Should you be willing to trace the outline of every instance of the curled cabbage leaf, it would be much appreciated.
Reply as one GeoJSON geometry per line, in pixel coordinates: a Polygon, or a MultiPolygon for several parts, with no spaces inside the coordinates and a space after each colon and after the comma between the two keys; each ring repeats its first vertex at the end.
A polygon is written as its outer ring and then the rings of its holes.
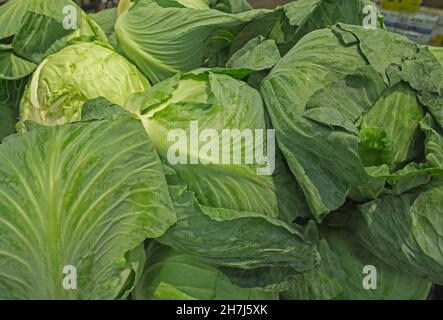
{"type": "Polygon", "coordinates": [[[209,263],[198,257],[186,254],[158,244],[151,243],[147,249],[147,258],[144,272],[133,293],[133,298],[137,300],[193,300],[197,299],[202,300],[274,300],[278,299],[278,293],[267,292],[256,289],[241,288],[233,284],[229,278],[221,271],[217,265],[209,263]]]}
{"type": "Polygon", "coordinates": [[[339,24],[329,29],[314,31],[302,39],[276,66],[262,84],[261,90],[277,134],[279,145],[306,197],[313,217],[320,222],[331,212],[346,204],[359,208],[353,216],[353,228],[364,246],[373,254],[393,267],[437,283],[441,283],[443,266],[441,246],[442,241],[441,182],[443,175],[443,68],[428,48],[417,45],[406,38],[380,29],[370,30],[356,26],[339,24]]]}
{"type": "MultiPolygon", "coordinates": [[[[231,54],[239,50],[248,42],[252,39],[260,36],[275,41],[283,55],[287,52],[304,36],[313,31],[331,26],[339,22],[356,25],[362,25],[364,20],[370,17],[369,21],[382,28],[381,17],[373,1],[369,0],[299,0],[297,1],[292,1],[275,9],[248,23],[234,38],[230,49],[231,54]],[[367,16],[370,12],[373,16],[367,16]]],[[[233,2],[241,2],[234,0],[221,0],[220,3],[233,2]]]]}
{"type": "Polygon", "coordinates": [[[349,231],[345,229],[321,227],[320,231],[321,241],[319,250],[322,257],[322,262],[320,268],[309,272],[296,275],[290,282],[289,290],[282,293],[282,298],[289,299],[303,300],[310,299],[316,300],[325,299],[356,300],[405,300],[426,299],[430,291],[431,283],[405,272],[400,272],[369,252],[358,242],[358,238],[349,231]],[[371,274],[363,273],[366,266],[374,267],[371,274]],[[372,285],[369,289],[364,287],[364,283],[372,285]],[[366,282],[363,280],[369,276],[366,282]]]}
{"type": "Polygon", "coordinates": [[[179,72],[188,72],[202,66],[208,56],[208,52],[213,46],[215,40],[226,37],[228,41],[232,37],[230,28],[238,28],[250,21],[262,15],[267,10],[254,10],[236,14],[230,14],[210,9],[196,9],[192,6],[180,7],[169,5],[167,1],[141,0],[131,6],[129,10],[120,15],[115,26],[115,30],[121,52],[141,70],[152,83],[157,83],[170,77],[179,72]],[[224,32],[217,34],[221,29],[229,29],[224,32]]]}
{"type": "Polygon", "coordinates": [[[363,204],[353,216],[353,229],[365,246],[375,255],[396,268],[424,278],[438,284],[443,284],[443,183],[439,180],[398,196],[388,196],[363,204]]]}

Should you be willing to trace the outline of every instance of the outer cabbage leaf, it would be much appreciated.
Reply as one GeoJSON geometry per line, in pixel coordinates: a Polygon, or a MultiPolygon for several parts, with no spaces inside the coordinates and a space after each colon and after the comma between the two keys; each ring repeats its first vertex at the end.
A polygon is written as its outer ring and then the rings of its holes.
{"type": "Polygon", "coordinates": [[[20,119],[19,130],[23,130],[23,123],[28,120],[47,125],[62,124],[79,120],[81,116],[81,107],[86,100],[102,96],[110,101],[122,106],[127,97],[133,93],[143,91],[149,88],[150,84],[139,71],[124,58],[108,47],[97,43],[79,43],[67,47],[57,53],[46,58],[40,65],[32,77],[20,105],[20,119]]]}
{"type": "Polygon", "coordinates": [[[421,129],[426,136],[425,143],[425,156],[426,158],[424,164],[425,168],[443,168],[443,137],[441,133],[442,129],[430,115],[427,115],[420,124],[421,129]]]}
{"type": "Polygon", "coordinates": [[[353,228],[362,242],[368,250],[395,268],[414,274],[439,284],[443,284],[443,228],[443,184],[439,181],[412,190],[399,196],[387,196],[359,206],[358,212],[353,215],[353,228]]]}
{"type": "Polygon", "coordinates": [[[170,164],[171,153],[175,158],[175,152],[183,151],[185,163],[174,163],[174,169],[196,195],[205,212],[212,216],[212,209],[238,210],[236,215],[262,214],[270,217],[279,218],[290,223],[298,216],[309,215],[304,198],[277,149],[267,148],[275,143],[273,139],[267,142],[265,113],[260,93],[244,83],[224,74],[217,74],[210,71],[202,71],[182,76],[178,75],[155,86],[145,93],[135,94],[128,99],[125,108],[133,112],[138,112],[150,137],[164,162],[170,164]],[[188,138],[186,143],[187,150],[176,150],[177,137],[168,137],[172,130],[182,129],[188,138]],[[219,139],[211,137],[194,136],[190,128],[193,123],[198,125],[199,134],[208,129],[214,130],[219,139]],[[251,140],[244,139],[240,133],[229,136],[224,129],[249,130],[256,136],[251,140]],[[256,155],[262,153],[269,164],[260,163],[256,155]],[[241,163],[234,163],[234,154],[241,154],[241,163]],[[254,159],[246,164],[246,155],[249,150],[254,159]],[[189,144],[192,139],[200,140],[199,146],[189,144]],[[229,150],[224,150],[223,140],[228,140],[229,150]],[[217,151],[211,148],[204,148],[215,144],[217,151]],[[262,145],[256,138],[259,134],[262,139],[262,145]]]}
{"type": "MultiPolygon", "coordinates": [[[[312,213],[320,220],[326,213],[341,206],[344,202],[350,185],[360,185],[366,183],[367,177],[358,153],[359,136],[354,132],[358,129],[337,109],[324,107],[317,103],[320,113],[314,114],[306,108],[310,98],[324,87],[328,83],[332,83],[359,71],[365,64],[356,48],[340,46],[335,36],[327,29],[311,33],[298,43],[276,66],[262,84],[261,91],[275,129],[279,145],[291,169],[305,193],[312,213]]],[[[361,88],[371,80],[362,76],[358,83],[361,88]]],[[[341,96],[344,106],[346,97],[341,96]]],[[[366,94],[361,94],[362,99],[366,99],[366,94]]],[[[355,95],[350,95],[348,99],[353,99],[355,95]]]]}
{"type": "Polygon", "coordinates": [[[348,197],[353,200],[359,202],[364,202],[376,199],[384,190],[387,181],[390,174],[389,166],[384,164],[379,166],[365,167],[365,170],[369,177],[369,181],[364,185],[352,186],[349,191],[348,197]]]}
{"type": "Polygon", "coordinates": [[[0,39],[3,44],[8,44],[8,49],[0,51],[0,78],[12,80],[22,78],[33,72],[44,57],[57,51],[64,47],[73,39],[96,39],[107,43],[106,36],[99,26],[73,2],[69,0],[58,0],[49,2],[45,0],[11,0],[0,7],[0,39]],[[69,12],[65,10],[69,6],[75,9],[77,28],[67,30],[63,24],[69,12]]]}
{"type": "Polygon", "coordinates": [[[428,113],[420,123],[420,129],[425,136],[424,145],[424,159],[419,163],[412,162],[392,174],[386,174],[387,181],[390,187],[389,194],[398,195],[418,187],[428,184],[433,179],[443,179],[443,137],[441,134],[441,129],[431,115],[428,113]]]}
{"type": "MultiPolygon", "coordinates": [[[[331,26],[338,22],[358,25],[362,25],[366,15],[363,10],[366,6],[370,5],[373,11],[378,14],[377,9],[373,1],[369,0],[296,0],[277,8],[264,16],[248,24],[236,37],[231,48],[231,54],[241,48],[250,40],[260,35],[268,39],[275,40],[283,55],[287,52],[304,36],[313,31],[331,26]]],[[[378,26],[382,26],[380,22],[376,22],[378,26]]]]}
{"type": "Polygon", "coordinates": [[[3,138],[15,132],[15,123],[17,122],[19,110],[18,107],[19,101],[24,90],[26,82],[26,78],[18,80],[6,80],[0,79],[0,144],[3,138]]]}
{"type": "Polygon", "coordinates": [[[117,8],[109,8],[111,9],[106,9],[90,15],[93,20],[98,24],[107,35],[108,37],[112,35],[114,32],[114,26],[117,19],[117,8]]]}
{"type": "Polygon", "coordinates": [[[0,147],[0,177],[3,182],[0,187],[0,256],[0,297],[6,299],[112,299],[123,295],[138,264],[128,251],[134,249],[147,238],[160,237],[176,220],[159,159],[141,124],[130,117],[123,117],[117,120],[92,121],[53,127],[37,127],[27,133],[8,137],[0,147]],[[63,286],[64,266],[75,266],[77,273],[77,290],[66,290],[63,286]]]}
{"type": "Polygon", "coordinates": [[[326,228],[322,227],[320,233],[323,239],[319,249],[322,257],[322,263],[320,268],[306,273],[295,275],[291,282],[290,289],[281,295],[287,299],[312,299],[317,300],[321,299],[372,300],[405,300],[426,299],[430,290],[431,284],[419,278],[406,273],[399,272],[398,270],[387,265],[381,260],[364,249],[358,242],[355,236],[345,229],[326,228]],[[368,265],[374,266],[376,270],[376,289],[364,289],[362,280],[367,276],[363,272],[363,268],[368,265]]]}
{"type": "Polygon", "coordinates": [[[403,36],[381,30],[367,30],[363,28],[349,25],[338,25],[334,28],[334,32],[347,45],[353,44],[357,45],[365,60],[369,62],[373,68],[383,76],[385,83],[392,87],[402,81],[406,82],[417,92],[417,96],[420,102],[435,119],[440,126],[443,126],[443,68],[434,55],[425,47],[419,46],[403,36]],[[379,55],[378,52],[387,52],[384,56],[379,55]]]}
{"type": "Polygon", "coordinates": [[[117,8],[112,8],[108,9],[102,10],[96,13],[91,14],[90,16],[102,29],[105,33],[113,47],[117,47],[117,41],[115,33],[114,28],[118,15],[117,8]]]}
{"type": "Polygon", "coordinates": [[[16,55],[10,50],[0,51],[0,80],[13,80],[20,79],[25,77],[34,71],[37,65],[22,58],[16,55]]]}
{"type": "MultiPolygon", "coordinates": [[[[361,202],[374,200],[380,195],[386,194],[397,195],[401,194],[413,189],[429,183],[433,179],[443,179],[443,136],[440,134],[441,130],[436,122],[429,113],[422,120],[419,125],[421,132],[420,134],[425,136],[424,142],[424,151],[422,146],[415,148],[420,150],[422,160],[417,163],[412,161],[400,169],[392,173],[388,165],[384,164],[380,166],[364,168],[371,178],[369,184],[361,186],[353,186],[350,191],[349,197],[354,200],[361,202]]],[[[389,140],[386,144],[392,155],[394,146],[389,140]]],[[[399,118],[406,117],[409,115],[399,116],[399,118]]]]}
{"type": "Polygon", "coordinates": [[[226,63],[226,67],[231,68],[246,69],[256,71],[271,69],[281,58],[280,54],[276,45],[273,40],[266,40],[262,37],[258,37],[251,40],[241,49],[234,54],[230,58],[226,63]]]}
{"type": "Polygon", "coordinates": [[[273,300],[278,299],[278,293],[274,293],[266,292],[255,289],[249,289],[241,288],[233,284],[230,280],[224,273],[220,271],[218,266],[207,262],[198,257],[190,255],[153,243],[148,247],[147,252],[148,257],[143,275],[133,293],[133,297],[138,300],[156,299],[163,300],[193,300],[197,299],[206,300],[273,300]]]}
{"type": "Polygon", "coordinates": [[[442,120],[443,69],[427,49],[419,46],[402,36],[382,30],[368,30],[362,27],[342,24],[332,27],[332,31],[324,30],[315,31],[303,38],[276,66],[262,84],[261,90],[277,134],[277,139],[293,173],[303,189],[314,217],[321,221],[326,214],[339,208],[345,201],[350,188],[360,188],[360,194],[350,193],[351,197],[358,200],[374,197],[382,192],[381,179],[376,182],[372,178],[384,178],[380,175],[370,176],[364,167],[389,165],[392,174],[412,161],[420,162],[424,147],[423,136],[420,132],[420,123],[425,116],[432,115],[440,126],[442,120]],[[363,193],[364,185],[375,183],[363,193]]]}
{"type": "Polygon", "coordinates": [[[171,6],[171,4],[176,3],[180,6],[182,7],[196,9],[204,10],[209,9],[209,7],[207,3],[203,0],[154,0],[158,3],[164,6],[171,6]]]}
{"type": "Polygon", "coordinates": [[[257,10],[236,14],[230,14],[215,10],[205,10],[162,6],[152,0],[140,0],[118,18],[115,29],[121,51],[130,60],[137,65],[140,69],[153,83],[157,83],[174,75],[179,72],[188,72],[202,66],[208,50],[213,43],[210,37],[218,30],[240,26],[263,14],[267,10],[257,10]]]}
{"type": "Polygon", "coordinates": [[[171,168],[165,170],[170,193],[177,215],[177,223],[163,236],[158,241],[177,250],[201,257],[208,261],[224,266],[234,268],[242,268],[252,270],[259,268],[285,268],[297,272],[305,272],[318,266],[319,260],[316,243],[305,237],[302,230],[277,219],[257,214],[241,215],[235,210],[228,210],[221,208],[214,208],[212,213],[218,213],[220,218],[215,218],[207,214],[197,200],[194,193],[187,186],[176,174],[171,168]]]}

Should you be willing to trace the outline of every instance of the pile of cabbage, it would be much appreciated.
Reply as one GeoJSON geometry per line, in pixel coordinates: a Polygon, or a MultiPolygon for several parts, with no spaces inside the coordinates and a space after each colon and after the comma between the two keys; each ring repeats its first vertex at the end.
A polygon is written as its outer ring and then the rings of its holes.
{"type": "MultiPolygon", "coordinates": [[[[10,0],[0,7],[0,270],[0,299],[427,299],[433,283],[443,285],[443,71],[443,50],[418,45],[385,29],[372,0],[297,0],[272,10],[254,9],[244,0],[121,0],[119,7],[88,15],[69,0],[10,0]],[[170,163],[167,152],[173,145],[167,135],[177,128],[189,133],[189,123],[198,120],[199,130],[248,129],[275,132],[275,162],[271,175],[260,174],[264,163],[216,164],[217,154],[205,154],[207,163],[170,163]],[[370,6],[375,13],[375,29],[362,26],[370,6]],[[73,12],[76,28],[66,30],[66,17],[73,12]]],[[[200,157],[199,150],[190,149],[189,159],[200,157]]],[[[264,147],[272,145],[272,136],[265,136],[264,147]]]]}

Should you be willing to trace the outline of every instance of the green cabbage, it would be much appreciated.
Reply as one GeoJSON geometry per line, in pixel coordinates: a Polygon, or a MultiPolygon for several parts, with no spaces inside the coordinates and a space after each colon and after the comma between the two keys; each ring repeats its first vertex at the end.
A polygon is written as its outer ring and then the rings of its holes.
{"type": "Polygon", "coordinates": [[[443,178],[443,135],[443,68],[427,48],[419,46],[404,37],[382,30],[368,30],[362,27],[340,24],[328,29],[312,32],[301,40],[276,66],[262,84],[261,90],[277,133],[279,145],[306,197],[313,217],[318,221],[324,220],[327,215],[351,200],[358,202],[373,201],[361,205],[355,218],[354,230],[370,252],[393,266],[441,284],[443,278],[438,270],[443,270],[440,196],[438,187],[425,191],[443,178]],[[417,230],[421,230],[428,238],[417,240],[417,230]]]}
{"type": "Polygon", "coordinates": [[[403,300],[426,299],[430,291],[431,283],[403,272],[399,272],[396,268],[391,267],[370,253],[361,246],[356,238],[350,231],[343,229],[321,227],[320,232],[322,239],[319,249],[322,257],[322,264],[320,268],[306,273],[296,275],[290,284],[289,290],[281,294],[285,299],[311,299],[315,300],[326,299],[355,300],[403,300]],[[377,289],[364,289],[363,280],[365,276],[363,272],[365,266],[374,266],[378,274],[372,279],[377,289]]]}
{"type": "MultiPolygon", "coordinates": [[[[221,137],[225,128],[237,129],[266,130],[268,126],[260,94],[245,83],[215,70],[198,70],[192,73],[175,76],[156,85],[145,93],[135,94],[129,98],[124,107],[140,117],[163,162],[172,169],[168,179],[171,183],[170,192],[176,207],[178,222],[159,241],[180,250],[205,257],[212,261],[226,266],[252,268],[287,265],[298,270],[312,269],[317,263],[316,244],[304,239],[302,229],[289,225],[296,217],[309,215],[306,204],[299,188],[290,174],[278,151],[275,160],[275,169],[265,174],[259,174],[267,166],[256,162],[249,164],[232,164],[235,143],[241,141],[239,136],[230,141],[230,150],[231,164],[223,164],[221,151],[217,155],[211,152],[202,153],[200,149],[190,149],[187,158],[187,164],[172,164],[168,157],[168,153],[176,142],[168,140],[168,133],[181,128],[190,138],[191,121],[198,121],[199,131],[212,128],[221,137]],[[191,160],[199,157],[208,163],[188,164],[191,160]],[[267,238],[262,237],[263,233],[267,233],[267,238]]],[[[265,139],[262,146],[243,141],[240,148],[243,155],[250,146],[255,154],[259,149],[268,147],[265,139]]],[[[215,141],[218,148],[220,142],[215,141]]]]}
{"type": "Polygon", "coordinates": [[[31,121],[47,125],[62,124],[80,120],[82,106],[85,101],[101,96],[116,104],[123,105],[127,97],[133,93],[143,91],[149,88],[150,84],[136,68],[112,49],[102,44],[86,42],[69,46],[46,58],[39,66],[33,75],[20,104],[20,118],[19,131],[24,129],[24,122],[31,121]]]}
{"type": "Polygon", "coordinates": [[[244,0],[121,0],[118,7],[88,16],[70,0],[9,0],[0,11],[0,299],[158,299],[426,299],[432,284],[443,284],[443,74],[442,49],[417,45],[404,37],[386,31],[373,0],[296,0],[271,10],[255,10],[244,0]],[[76,30],[65,30],[66,8],[71,4],[78,21],[76,30]],[[66,288],[66,279],[75,266],[77,289],[66,288]],[[377,29],[363,27],[370,16],[377,29]],[[368,278],[377,288],[365,288],[368,278]]]}

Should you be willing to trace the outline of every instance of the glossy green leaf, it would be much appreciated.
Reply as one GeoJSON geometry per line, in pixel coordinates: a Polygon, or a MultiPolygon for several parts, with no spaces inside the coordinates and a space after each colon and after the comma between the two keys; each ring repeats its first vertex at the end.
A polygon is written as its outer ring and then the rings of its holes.
{"type": "Polygon", "coordinates": [[[356,238],[348,230],[328,228],[321,228],[321,235],[323,240],[320,246],[320,253],[322,257],[322,266],[317,270],[295,276],[288,290],[281,295],[288,299],[312,299],[316,300],[323,299],[369,300],[407,300],[426,299],[430,290],[431,283],[409,274],[400,272],[396,269],[386,265],[383,261],[369,253],[358,243],[356,238]],[[369,274],[364,272],[364,266],[374,266],[376,273],[369,274]],[[366,282],[375,286],[369,289],[364,287],[365,279],[368,275],[373,277],[366,282]]]}
{"type": "Polygon", "coordinates": [[[179,72],[187,72],[202,66],[206,52],[211,43],[211,36],[216,29],[240,26],[261,15],[263,11],[249,11],[235,15],[221,12],[216,10],[204,10],[188,8],[163,7],[152,0],[141,0],[118,18],[115,29],[119,44],[123,54],[130,60],[135,63],[138,67],[153,83],[157,83],[179,72]]]}
{"type": "MultiPolygon", "coordinates": [[[[371,6],[372,10],[377,14],[377,9],[371,0],[296,0],[277,8],[263,17],[250,23],[241,31],[233,42],[231,52],[235,52],[245,45],[248,41],[260,35],[268,39],[275,40],[283,55],[287,52],[304,36],[313,31],[331,26],[338,22],[353,24],[361,26],[366,16],[363,9],[367,6],[371,6]]],[[[376,21],[377,26],[382,27],[381,23],[376,21]]]]}
{"type": "Polygon", "coordinates": [[[354,229],[361,241],[369,251],[393,267],[427,279],[435,283],[443,284],[443,253],[442,238],[443,232],[442,228],[443,188],[440,181],[422,187],[398,196],[387,196],[362,205],[354,216],[354,229]]]}
{"type": "Polygon", "coordinates": [[[15,125],[17,123],[19,110],[18,106],[26,84],[27,78],[25,78],[18,80],[6,80],[0,79],[0,143],[7,136],[16,132],[15,125]]]}
{"type": "Polygon", "coordinates": [[[223,74],[216,74],[211,71],[202,71],[202,73],[173,77],[155,86],[144,94],[135,94],[128,99],[125,108],[136,113],[138,107],[145,127],[164,162],[172,165],[179,175],[195,193],[204,211],[211,215],[211,208],[217,209],[236,210],[238,215],[260,214],[281,219],[290,223],[298,216],[306,216],[308,213],[305,200],[277,149],[267,148],[274,144],[273,137],[268,135],[263,104],[260,94],[245,83],[223,74]],[[185,142],[186,150],[177,149],[177,137],[169,137],[173,130],[181,130],[187,137],[185,142]],[[243,139],[241,135],[229,135],[224,129],[234,129],[254,135],[253,139],[243,139]],[[203,139],[201,133],[210,129],[216,133],[203,139]],[[263,163],[255,156],[261,153],[267,157],[263,163]],[[184,159],[174,159],[177,152],[184,154],[184,159]],[[229,151],[223,147],[223,139],[228,140],[229,151]],[[234,160],[236,154],[241,154],[238,163],[234,160]],[[194,143],[198,142],[198,146],[191,147],[191,139],[194,143]],[[215,148],[204,149],[209,144],[215,148]],[[258,134],[264,143],[256,139],[258,134]],[[253,156],[247,161],[247,153],[253,156]],[[178,162],[170,164],[170,158],[178,162]]]}
{"type": "Polygon", "coordinates": [[[229,68],[233,68],[246,69],[256,71],[270,69],[281,59],[280,54],[276,45],[273,40],[266,40],[263,38],[254,38],[247,43],[244,47],[232,55],[225,65],[229,68]]]}
{"type": "Polygon", "coordinates": [[[111,299],[119,296],[134,266],[126,254],[148,238],[160,237],[176,220],[159,159],[140,123],[126,116],[116,120],[93,121],[53,127],[38,127],[26,133],[8,137],[0,147],[0,232],[2,236],[0,240],[0,297],[4,299],[111,299]],[[76,267],[77,290],[67,290],[63,284],[66,276],[63,272],[65,266],[76,267]]]}
{"type": "Polygon", "coordinates": [[[283,267],[302,272],[315,268],[320,263],[315,242],[305,239],[302,231],[277,219],[254,213],[239,215],[237,210],[229,210],[215,207],[212,211],[213,216],[208,215],[197,200],[194,193],[187,186],[170,168],[166,173],[171,197],[176,211],[178,221],[164,236],[158,239],[162,243],[184,252],[199,256],[207,260],[223,266],[250,269],[269,267],[283,267]],[[219,217],[214,217],[217,213],[219,217]]]}
{"type": "Polygon", "coordinates": [[[179,252],[172,249],[156,244],[148,246],[147,252],[148,258],[146,262],[144,273],[134,292],[133,297],[138,300],[197,300],[274,300],[278,298],[278,293],[274,293],[266,292],[255,289],[249,289],[241,288],[233,284],[227,276],[215,265],[207,262],[198,257],[179,252]]]}

